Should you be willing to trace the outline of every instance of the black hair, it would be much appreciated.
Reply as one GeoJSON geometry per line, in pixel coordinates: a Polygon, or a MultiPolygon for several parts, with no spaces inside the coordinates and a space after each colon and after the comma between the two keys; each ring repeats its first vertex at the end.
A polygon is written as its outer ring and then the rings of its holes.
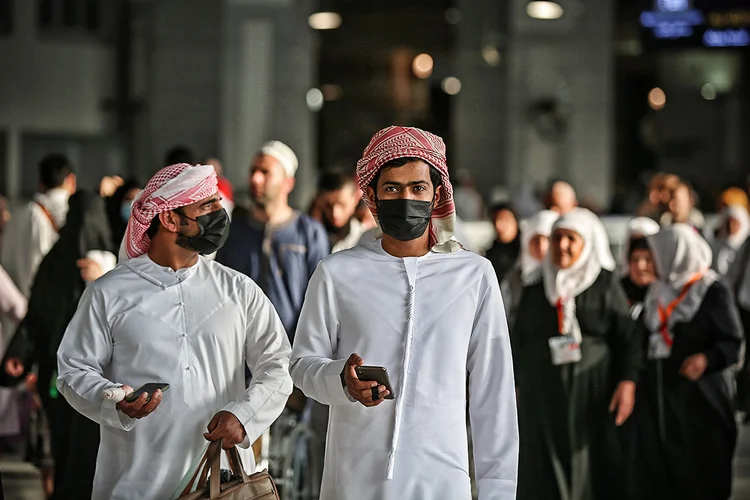
{"type": "Polygon", "coordinates": [[[319,193],[327,193],[340,190],[349,185],[350,185],[356,188],[356,185],[353,176],[347,173],[338,171],[329,171],[322,174],[319,179],[317,188],[319,193]]]}
{"type": "Polygon", "coordinates": [[[172,148],[166,153],[165,158],[165,166],[168,166],[183,163],[194,164],[194,155],[192,151],[186,146],[179,145],[172,148]]]}
{"type": "Polygon", "coordinates": [[[60,154],[53,154],[45,157],[39,162],[39,179],[42,186],[46,189],[51,189],[61,187],[64,183],[67,177],[75,172],[69,160],[64,156],[60,154]]]}
{"type": "Polygon", "coordinates": [[[403,157],[394,159],[387,162],[381,167],[373,178],[369,185],[377,193],[377,184],[382,171],[388,169],[401,167],[409,163],[420,161],[424,161],[429,165],[430,179],[434,189],[434,190],[443,185],[441,173],[433,166],[421,158],[413,157],[403,157]]]}
{"type": "Polygon", "coordinates": [[[646,238],[644,237],[636,237],[630,239],[628,251],[628,260],[632,259],[632,254],[637,250],[650,250],[650,247],[646,238]]]}
{"type": "Polygon", "coordinates": [[[146,232],[147,236],[151,239],[153,239],[156,235],[161,225],[160,220],[158,215],[153,218],[149,227],[146,232]]]}

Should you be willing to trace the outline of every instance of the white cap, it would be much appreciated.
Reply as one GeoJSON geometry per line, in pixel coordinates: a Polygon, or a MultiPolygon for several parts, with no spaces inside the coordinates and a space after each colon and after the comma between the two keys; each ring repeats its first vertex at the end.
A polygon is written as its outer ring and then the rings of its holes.
{"type": "Polygon", "coordinates": [[[280,163],[289,177],[294,177],[299,165],[298,159],[292,149],[285,144],[279,141],[270,141],[263,145],[259,154],[272,157],[280,163]]]}

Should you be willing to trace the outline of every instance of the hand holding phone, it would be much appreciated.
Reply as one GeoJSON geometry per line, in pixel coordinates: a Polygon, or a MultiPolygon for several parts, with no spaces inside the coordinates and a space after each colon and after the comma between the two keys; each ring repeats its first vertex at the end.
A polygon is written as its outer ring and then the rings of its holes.
{"type": "MultiPolygon", "coordinates": [[[[376,380],[361,380],[357,373],[357,368],[373,368],[371,367],[364,367],[364,361],[358,354],[354,353],[349,358],[343,372],[343,379],[349,394],[356,400],[367,407],[371,407],[379,405],[386,399],[393,399],[392,393],[390,389],[390,383],[387,379],[387,372],[386,377],[387,384],[381,384],[376,380]]],[[[384,371],[385,369],[381,367],[374,367],[384,371]]],[[[363,374],[370,373],[366,369],[363,374]]]]}
{"type": "MultiPolygon", "coordinates": [[[[163,383],[146,384],[134,392],[117,404],[118,409],[130,418],[139,419],[146,417],[150,414],[158,407],[162,400],[163,391],[168,389],[170,385],[163,383]]],[[[128,393],[131,388],[127,386],[123,386],[128,393]]]]}

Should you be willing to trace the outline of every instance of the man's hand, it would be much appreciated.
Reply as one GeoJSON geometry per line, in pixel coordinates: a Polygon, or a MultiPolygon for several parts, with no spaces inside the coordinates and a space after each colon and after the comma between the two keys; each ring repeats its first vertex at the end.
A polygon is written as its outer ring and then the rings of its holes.
{"type": "Polygon", "coordinates": [[[24,373],[25,369],[24,365],[20,358],[12,357],[7,360],[5,366],[5,370],[7,374],[14,378],[19,377],[24,373]]]}
{"type": "Polygon", "coordinates": [[[692,381],[696,381],[701,378],[708,366],[708,358],[702,353],[698,353],[687,358],[683,363],[680,370],[680,374],[692,381]]]}
{"type": "Polygon", "coordinates": [[[203,434],[205,439],[212,442],[222,439],[222,448],[226,450],[242,443],[245,439],[247,435],[243,425],[233,413],[225,411],[219,411],[212,419],[207,426],[208,432],[203,434]]]}
{"type": "Polygon", "coordinates": [[[101,197],[105,198],[113,196],[116,190],[124,184],[124,180],[119,176],[106,176],[101,179],[99,190],[101,197]]]}
{"type": "Polygon", "coordinates": [[[609,409],[610,412],[617,410],[615,422],[617,426],[621,426],[629,417],[633,411],[635,400],[635,390],[636,386],[634,382],[630,381],[622,381],[619,384],[612,398],[609,409]]]}
{"type": "MultiPolygon", "coordinates": [[[[144,418],[153,412],[158,407],[162,400],[162,391],[158,389],[151,395],[150,402],[148,399],[148,394],[144,393],[137,399],[131,403],[126,400],[123,400],[117,404],[117,407],[126,415],[131,418],[138,419],[144,418]]],[[[132,388],[128,386],[122,386],[127,395],[133,392],[132,388]]]]}
{"type": "Polygon", "coordinates": [[[372,407],[381,404],[386,396],[390,394],[384,385],[378,386],[377,382],[373,381],[362,381],[358,379],[356,372],[355,367],[365,365],[363,360],[358,354],[354,353],[349,357],[344,368],[344,381],[351,396],[366,407],[372,407]],[[377,398],[374,398],[374,387],[376,391],[377,398]]]}
{"type": "Polygon", "coordinates": [[[80,269],[81,277],[85,282],[90,283],[96,280],[105,274],[100,264],[93,259],[84,258],[78,259],[76,263],[78,268],[80,269]]]}

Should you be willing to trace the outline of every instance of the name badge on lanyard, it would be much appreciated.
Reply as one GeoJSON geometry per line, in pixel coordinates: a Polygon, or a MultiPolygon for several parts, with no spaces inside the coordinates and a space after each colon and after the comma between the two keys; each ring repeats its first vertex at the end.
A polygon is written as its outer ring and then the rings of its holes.
{"type": "Polygon", "coordinates": [[[570,323],[566,322],[563,299],[559,299],[556,304],[559,336],[549,338],[548,342],[552,361],[554,365],[562,365],[580,362],[582,358],[580,342],[571,331],[570,323]]]}
{"type": "Polygon", "coordinates": [[[582,358],[580,345],[572,336],[564,335],[550,338],[548,342],[549,344],[552,361],[554,365],[562,365],[580,362],[582,358]]]}
{"type": "Polygon", "coordinates": [[[668,323],[669,319],[676,308],[685,298],[691,286],[702,278],[702,273],[696,273],[684,286],[677,298],[664,307],[659,300],[657,304],[660,322],[659,332],[651,334],[649,340],[648,359],[666,359],[670,357],[674,339],[674,335],[670,332],[668,323]]]}

